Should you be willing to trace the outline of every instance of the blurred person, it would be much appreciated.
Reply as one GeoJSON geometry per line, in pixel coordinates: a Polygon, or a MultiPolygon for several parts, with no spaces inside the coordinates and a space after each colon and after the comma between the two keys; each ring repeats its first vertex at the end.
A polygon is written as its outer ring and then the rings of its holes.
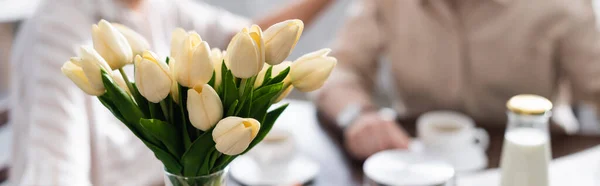
{"type": "Polygon", "coordinates": [[[536,94],[549,98],[556,98],[560,81],[565,80],[571,84],[567,92],[577,93],[582,99],[600,102],[600,34],[596,29],[595,17],[590,0],[412,0],[408,1],[388,0],[357,0],[349,9],[349,19],[339,34],[332,52],[339,62],[331,77],[322,90],[316,94],[315,100],[321,116],[330,121],[337,121],[336,128],[342,128],[345,148],[355,159],[364,159],[377,152],[385,149],[406,148],[411,140],[396,119],[378,113],[379,109],[372,99],[380,56],[385,58],[389,65],[392,82],[384,86],[392,87],[394,106],[402,118],[415,118],[424,112],[445,109],[463,112],[482,124],[490,124],[502,128],[506,122],[505,103],[511,96],[524,93],[536,94]]]}
{"type": "MultiPolygon", "coordinates": [[[[91,44],[91,26],[101,19],[123,24],[138,32],[147,39],[152,50],[163,55],[169,54],[171,32],[177,27],[195,31],[213,47],[224,49],[232,36],[243,28],[250,25],[252,21],[204,3],[187,0],[47,0],[42,3],[33,17],[25,22],[17,37],[12,59],[14,80],[11,97],[12,102],[11,119],[14,131],[13,157],[9,181],[11,185],[39,186],[130,185],[158,185],[163,183],[162,165],[147,148],[95,98],[87,95],[61,73],[61,65],[72,56],[76,56],[76,50],[80,45],[91,44]]],[[[275,23],[288,19],[302,19],[308,26],[332,0],[299,0],[254,22],[264,29],[275,23]]]]}

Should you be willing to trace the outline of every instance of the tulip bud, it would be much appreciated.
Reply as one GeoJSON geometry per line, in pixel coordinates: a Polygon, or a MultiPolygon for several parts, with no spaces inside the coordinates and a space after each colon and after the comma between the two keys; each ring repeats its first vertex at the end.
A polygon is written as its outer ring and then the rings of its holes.
{"type": "Polygon", "coordinates": [[[180,28],[177,28],[172,32],[171,37],[171,46],[170,57],[176,61],[177,61],[181,60],[180,53],[182,53],[184,45],[184,41],[186,38],[187,37],[187,33],[184,29],[180,28]]]}
{"type": "Polygon", "coordinates": [[[170,92],[171,88],[172,81],[169,68],[164,61],[159,61],[157,55],[149,51],[145,51],[142,56],[138,55],[136,56],[134,66],[135,64],[135,79],[138,90],[142,96],[146,98],[149,102],[157,103],[166,98],[170,92]]]}
{"type": "Polygon", "coordinates": [[[143,52],[150,49],[150,45],[146,39],[143,36],[129,28],[123,25],[119,24],[113,24],[113,25],[126,39],[130,46],[131,47],[133,56],[139,55],[143,55],[143,52]]]}
{"type": "Polygon", "coordinates": [[[206,131],[213,127],[223,116],[223,108],[222,103],[218,95],[214,89],[210,85],[206,84],[201,85],[199,84],[188,90],[187,107],[191,124],[196,128],[201,130],[206,131]]]}
{"type": "MultiPolygon", "coordinates": [[[[106,71],[107,73],[111,73],[112,71],[106,61],[101,57],[99,53],[89,46],[82,46],[80,49],[80,60],[76,60],[80,65],[82,69],[90,83],[93,88],[97,90],[104,90],[104,86],[102,78],[101,71],[102,70],[106,71]]],[[[72,59],[78,59],[77,57],[72,59]]]]}
{"type": "Polygon", "coordinates": [[[303,92],[308,92],[313,91],[321,87],[324,83],[331,73],[337,62],[337,59],[333,57],[327,56],[331,51],[331,49],[321,49],[321,50],[306,54],[297,59],[291,66],[290,74],[292,83],[294,87],[303,92]]]}
{"type": "Polygon", "coordinates": [[[176,61],[175,66],[177,78],[177,82],[183,86],[189,87],[193,87],[199,84],[205,84],[211,80],[214,68],[211,59],[210,54],[210,50],[209,46],[206,42],[201,40],[200,36],[197,33],[193,32],[188,34],[184,40],[183,45],[180,52],[176,52],[176,61]]]}
{"type": "Polygon", "coordinates": [[[173,58],[169,58],[169,64],[168,64],[171,75],[172,79],[171,77],[172,82],[170,90],[171,97],[173,100],[175,102],[179,104],[179,85],[177,81],[176,80],[177,75],[176,74],[175,66],[176,60],[173,58]]]}
{"type": "Polygon", "coordinates": [[[297,19],[293,19],[274,24],[264,31],[265,49],[265,62],[271,65],[275,65],[280,63],[286,59],[292,51],[296,45],[302,33],[304,26],[302,21],[297,19]]]}
{"type": "MultiPolygon", "coordinates": [[[[277,65],[274,65],[271,72],[271,78],[277,77],[276,76],[287,68],[293,63],[289,61],[285,61],[277,65]]],[[[254,86],[254,88],[256,88],[262,85],[264,81],[266,73],[266,72],[270,66],[270,65],[265,64],[265,66],[257,76],[254,86]]],[[[283,79],[284,85],[289,85],[289,84],[291,80],[289,72],[288,74],[284,80],[283,79]]]]}
{"type": "Polygon", "coordinates": [[[132,53],[132,49],[126,38],[113,26],[108,22],[102,19],[96,26],[96,24],[92,26],[92,37],[94,48],[105,59],[112,69],[117,69],[121,68],[127,64],[132,63],[133,54],[132,53]]]}
{"type": "Polygon", "coordinates": [[[215,128],[212,132],[212,137],[216,144],[215,146],[218,151],[224,154],[231,155],[236,155],[244,152],[252,141],[257,135],[260,128],[260,123],[256,120],[252,118],[243,118],[232,116],[223,119],[219,121],[215,128]]]}
{"type": "Polygon", "coordinates": [[[104,88],[100,89],[95,89],[91,84],[80,66],[78,66],[79,62],[73,62],[73,58],[71,61],[68,61],[64,63],[61,69],[62,73],[65,75],[70,79],[82,90],[86,93],[90,95],[97,96],[99,96],[105,93],[105,89],[104,88]]]}
{"type": "Polygon", "coordinates": [[[221,70],[223,62],[223,53],[220,49],[216,48],[213,48],[211,51],[211,59],[213,64],[215,75],[215,87],[218,87],[221,83],[222,80],[221,79],[222,77],[221,70]]]}
{"type": "Polygon", "coordinates": [[[229,44],[227,48],[226,61],[232,73],[235,77],[242,78],[249,78],[253,76],[258,74],[263,67],[265,53],[264,48],[264,43],[262,37],[262,33],[261,29],[257,25],[253,25],[250,29],[246,28],[243,28],[242,31],[235,35],[229,44]]]}
{"type": "Polygon", "coordinates": [[[180,54],[183,49],[184,44],[183,43],[186,37],[187,37],[187,33],[184,29],[180,28],[177,28],[172,32],[171,37],[171,50],[170,54],[169,67],[171,71],[172,80],[171,93],[172,100],[179,104],[179,85],[177,81],[177,77],[178,77],[176,73],[175,64],[179,60],[181,60],[180,54]]]}

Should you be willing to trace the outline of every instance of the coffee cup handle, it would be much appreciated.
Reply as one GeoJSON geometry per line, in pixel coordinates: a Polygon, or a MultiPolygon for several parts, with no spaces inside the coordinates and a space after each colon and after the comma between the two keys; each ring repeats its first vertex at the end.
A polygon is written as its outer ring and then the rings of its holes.
{"type": "Polygon", "coordinates": [[[482,149],[486,150],[489,146],[489,136],[487,132],[483,129],[481,128],[477,128],[475,131],[475,138],[476,142],[474,142],[482,148],[482,149]]]}

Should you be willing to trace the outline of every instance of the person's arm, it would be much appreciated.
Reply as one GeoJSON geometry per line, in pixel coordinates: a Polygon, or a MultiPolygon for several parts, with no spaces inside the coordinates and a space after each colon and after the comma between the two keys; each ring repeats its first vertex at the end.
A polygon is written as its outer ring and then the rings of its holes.
{"type": "Polygon", "coordinates": [[[595,15],[589,1],[574,1],[573,7],[578,7],[578,9],[571,11],[568,22],[571,23],[559,41],[558,52],[559,60],[559,64],[576,92],[580,94],[578,98],[595,103],[597,108],[600,109],[600,33],[597,28],[595,15]]]}
{"type": "Polygon", "coordinates": [[[269,14],[263,18],[254,21],[231,13],[223,9],[209,5],[203,2],[199,2],[188,0],[174,0],[174,10],[170,12],[176,13],[176,18],[179,26],[187,30],[196,30],[201,36],[205,40],[212,46],[224,49],[227,45],[232,37],[244,27],[250,26],[252,23],[259,25],[263,30],[275,23],[290,19],[299,19],[303,20],[305,25],[310,24],[326,6],[334,0],[302,0],[294,3],[273,13],[269,14]]]}
{"type": "Polygon", "coordinates": [[[299,19],[303,21],[305,25],[310,25],[320,14],[327,6],[334,2],[334,0],[295,0],[294,2],[272,13],[266,15],[265,17],[255,20],[255,24],[259,25],[261,28],[265,29],[274,24],[285,20],[292,19],[299,19]]]}
{"type": "Polygon", "coordinates": [[[372,100],[378,68],[378,59],[383,52],[387,35],[383,28],[385,24],[378,15],[378,0],[359,0],[349,8],[349,19],[340,32],[333,48],[333,56],[338,59],[338,64],[330,78],[319,92],[315,93],[315,102],[318,108],[320,117],[327,121],[335,121],[322,123],[328,128],[339,128],[331,132],[337,131],[343,133],[337,136],[343,136],[342,140],[347,151],[356,159],[364,159],[376,152],[387,149],[400,148],[406,148],[409,140],[404,132],[393,118],[379,112],[372,100]],[[346,123],[338,122],[341,115],[355,115],[346,123]],[[353,108],[359,108],[358,112],[347,114],[353,108]]]}
{"type": "Polygon", "coordinates": [[[64,8],[59,11],[41,8],[43,16],[36,16],[25,25],[16,42],[12,60],[15,93],[10,96],[14,104],[11,112],[14,137],[13,158],[9,182],[14,185],[49,185],[76,186],[91,185],[91,152],[89,119],[86,113],[86,106],[90,99],[67,78],[61,72],[61,65],[71,57],[75,55],[74,48],[88,37],[90,21],[85,18],[83,10],[64,8]]]}
{"type": "Polygon", "coordinates": [[[324,115],[327,119],[335,120],[340,114],[350,103],[361,107],[361,111],[371,110],[375,110],[375,106],[372,101],[372,98],[378,65],[378,59],[381,54],[384,46],[385,34],[381,28],[381,24],[378,18],[376,4],[374,0],[358,0],[348,8],[348,20],[340,30],[334,43],[332,55],[338,59],[338,63],[331,76],[322,89],[317,92],[315,102],[324,115]]]}

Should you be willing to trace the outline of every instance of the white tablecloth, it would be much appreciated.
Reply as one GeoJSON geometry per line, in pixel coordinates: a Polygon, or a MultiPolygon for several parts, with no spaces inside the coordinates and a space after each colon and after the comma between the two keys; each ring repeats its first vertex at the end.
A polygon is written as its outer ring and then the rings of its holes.
{"type": "MultiPolygon", "coordinates": [[[[600,186],[600,145],[593,148],[577,153],[557,159],[551,162],[550,169],[550,174],[551,186],[600,186]]],[[[498,169],[493,169],[484,172],[458,177],[457,182],[459,186],[499,186],[500,175],[498,169]]]]}

